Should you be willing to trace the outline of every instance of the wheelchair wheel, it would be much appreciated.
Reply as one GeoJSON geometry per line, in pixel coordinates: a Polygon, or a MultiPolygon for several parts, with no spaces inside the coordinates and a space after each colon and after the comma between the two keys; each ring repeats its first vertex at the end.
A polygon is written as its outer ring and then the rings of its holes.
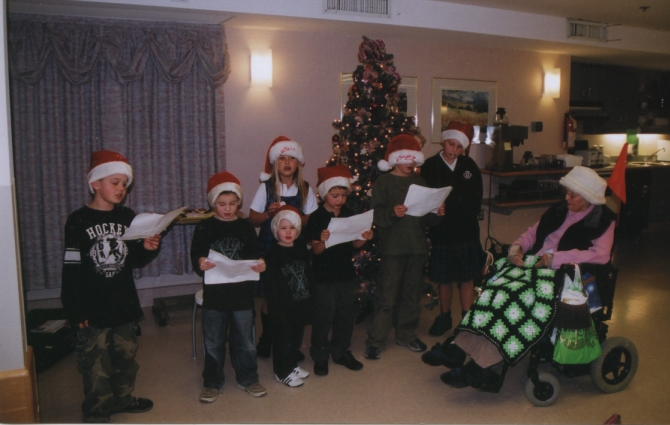
{"type": "Polygon", "coordinates": [[[555,403],[560,393],[561,388],[560,384],[555,376],[551,374],[540,371],[539,375],[540,385],[536,386],[533,383],[531,379],[528,379],[525,386],[525,394],[528,400],[536,407],[547,407],[555,403]]]}
{"type": "Polygon", "coordinates": [[[594,384],[598,389],[605,393],[614,393],[625,389],[635,376],[638,367],[639,359],[637,349],[631,341],[623,337],[613,337],[605,340],[601,346],[602,352],[601,356],[591,363],[591,377],[594,384]]]}

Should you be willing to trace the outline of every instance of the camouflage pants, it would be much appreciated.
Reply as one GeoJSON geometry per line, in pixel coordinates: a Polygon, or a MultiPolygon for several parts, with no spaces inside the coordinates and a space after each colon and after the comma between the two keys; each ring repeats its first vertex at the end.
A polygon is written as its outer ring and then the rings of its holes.
{"type": "Polygon", "coordinates": [[[135,359],[138,347],[136,332],[137,326],[134,322],[111,328],[96,328],[91,326],[78,330],[75,346],[78,371],[82,374],[84,386],[84,400],[82,404],[82,410],[85,421],[108,421],[110,415],[125,408],[132,400],[131,394],[134,388],[136,376],[139,366],[135,359]]]}

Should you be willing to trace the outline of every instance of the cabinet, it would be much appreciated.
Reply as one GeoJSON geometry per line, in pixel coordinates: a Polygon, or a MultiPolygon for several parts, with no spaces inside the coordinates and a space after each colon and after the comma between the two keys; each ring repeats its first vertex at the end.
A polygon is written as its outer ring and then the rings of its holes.
{"type": "Polygon", "coordinates": [[[582,133],[589,134],[622,133],[631,128],[639,128],[644,133],[670,133],[670,124],[666,121],[670,116],[670,110],[668,103],[670,92],[670,72],[608,65],[573,62],[571,68],[570,100],[575,118],[579,121],[582,133]],[[577,109],[579,105],[592,105],[591,110],[577,109]]]}

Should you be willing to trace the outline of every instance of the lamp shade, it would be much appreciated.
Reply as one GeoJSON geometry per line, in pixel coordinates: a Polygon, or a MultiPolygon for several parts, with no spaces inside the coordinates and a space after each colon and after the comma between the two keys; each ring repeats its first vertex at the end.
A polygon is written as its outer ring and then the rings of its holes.
{"type": "Polygon", "coordinates": [[[551,98],[560,98],[560,88],[561,84],[560,73],[560,68],[554,68],[552,69],[546,69],[544,72],[544,85],[543,96],[551,98]]]}
{"type": "Polygon", "coordinates": [[[272,50],[268,49],[266,50],[255,50],[251,52],[251,85],[257,87],[272,87],[273,78],[272,65],[272,50]]]}

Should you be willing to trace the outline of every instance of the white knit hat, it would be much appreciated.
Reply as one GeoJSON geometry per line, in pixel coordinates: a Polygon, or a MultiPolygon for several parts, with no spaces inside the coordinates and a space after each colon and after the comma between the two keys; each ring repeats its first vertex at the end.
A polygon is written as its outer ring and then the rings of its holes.
{"type": "Polygon", "coordinates": [[[575,166],[568,174],[559,180],[560,184],[573,191],[581,196],[590,203],[594,205],[600,205],[605,204],[605,193],[607,186],[607,182],[602,178],[591,168],[580,166],[575,166]]]}
{"type": "Polygon", "coordinates": [[[283,205],[278,209],[273,218],[271,224],[271,228],[272,232],[276,239],[279,239],[277,233],[278,227],[279,229],[279,224],[282,219],[286,219],[294,225],[298,231],[299,235],[301,231],[301,221],[300,212],[294,207],[290,205],[283,205]]]}
{"type": "Polygon", "coordinates": [[[214,175],[208,180],[207,191],[208,202],[211,207],[213,207],[216,200],[222,192],[227,191],[235,193],[239,199],[239,206],[241,206],[243,199],[243,192],[239,181],[233,174],[224,171],[214,175]]]}
{"type": "Polygon", "coordinates": [[[102,150],[92,152],[88,177],[89,188],[92,194],[94,190],[91,184],[93,182],[115,174],[122,174],[128,176],[128,182],[127,186],[131,186],[133,179],[133,174],[132,169],[127,160],[127,159],[117,152],[106,150],[102,150]]]}

